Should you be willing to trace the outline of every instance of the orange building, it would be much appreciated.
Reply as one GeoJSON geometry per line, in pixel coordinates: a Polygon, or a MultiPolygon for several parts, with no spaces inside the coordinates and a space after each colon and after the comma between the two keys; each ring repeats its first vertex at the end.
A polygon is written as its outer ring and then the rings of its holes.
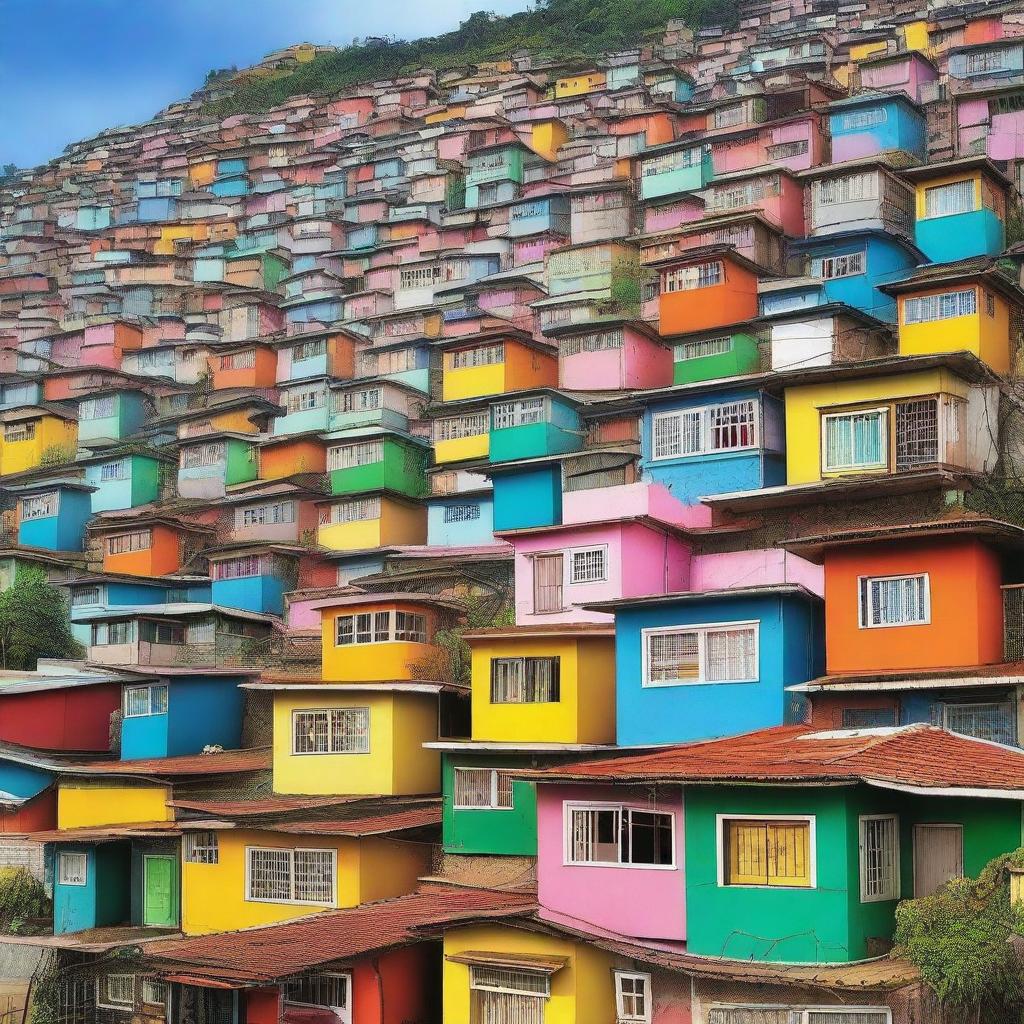
{"type": "Polygon", "coordinates": [[[268,345],[248,343],[238,346],[232,346],[230,350],[212,354],[208,360],[212,381],[212,385],[215,390],[238,387],[257,388],[270,388],[275,386],[277,371],[277,354],[274,348],[268,345]]]}
{"type": "Polygon", "coordinates": [[[1003,661],[1002,548],[1024,543],[1024,529],[990,520],[955,519],[904,527],[869,528],[795,541],[786,545],[791,551],[824,564],[826,667],[828,675],[965,667],[998,663],[1003,661]]]}
{"type": "Polygon", "coordinates": [[[121,525],[103,524],[100,538],[102,545],[104,572],[143,577],[158,577],[179,571],[190,561],[191,553],[200,549],[202,536],[209,531],[200,527],[195,529],[174,523],[150,520],[146,522],[138,521],[121,525]]]}
{"type": "Polygon", "coordinates": [[[728,246],[716,245],[692,250],[680,256],[652,263],[660,273],[659,330],[663,337],[725,326],[755,318],[758,313],[758,268],[728,246]]]}
{"type": "Polygon", "coordinates": [[[326,443],[316,434],[297,436],[286,436],[266,441],[259,449],[259,479],[264,480],[280,479],[299,473],[326,474],[326,443]]]}

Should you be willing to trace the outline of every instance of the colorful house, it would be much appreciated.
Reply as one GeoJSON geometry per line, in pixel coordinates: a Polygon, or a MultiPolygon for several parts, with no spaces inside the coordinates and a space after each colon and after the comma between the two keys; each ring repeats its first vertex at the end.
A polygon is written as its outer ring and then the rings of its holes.
{"type": "Polygon", "coordinates": [[[327,449],[327,469],[332,495],[344,495],[370,491],[388,490],[411,498],[423,497],[425,484],[425,472],[428,456],[428,447],[424,441],[411,435],[387,431],[364,431],[348,440],[331,443],[327,449]]]}
{"type": "Polygon", "coordinates": [[[91,515],[91,495],[93,488],[77,482],[58,479],[51,482],[43,482],[11,489],[18,495],[18,545],[62,551],[83,551],[87,523],[91,515]]]}
{"type": "Polygon", "coordinates": [[[229,486],[255,480],[258,474],[257,449],[252,436],[222,431],[201,440],[183,442],[179,448],[178,492],[182,497],[201,498],[222,497],[229,486]]]}
{"type": "Polygon", "coordinates": [[[84,481],[93,488],[90,500],[92,513],[133,508],[155,502],[160,497],[162,478],[171,464],[166,456],[154,452],[149,454],[133,453],[115,457],[100,454],[78,459],[76,463],[84,468],[84,481]]]}
{"type": "Polygon", "coordinates": [[[664,339],[672,344],[673,366],[672,384],[679,385],[755,373],[762,369],[764,358],[763,328],[753,323],[731,325],[717,330],[693,333],[664,339]]]}
{"type": "Polygon", "coordinates": [[[546,335],[557,339],[559,387],[572,391],[628,390],[667,386],[671,381],[671,353],[659,336],[643,321],[607,321],[597,325],[578,324],[547,331],[546,335]]]}
{"type": "Polygon", "coordinates": [[[295,588],[300,557],[309,553],[307,549],[300,546],[256,542],[250,544],[221,547],[207,551],[211,582],[211,600],[214,605],[280,616],[284,611],[284,593],[295,588]]]}
{"type": "Polygon", "coordinates": [[[642,202],[667,196],[700,191],[710,183],[713,177],[711,151],[707,146],[688,142],[675,142],[649,148],[638,162],[639,186],[639,196],[642,202]]]}
{"type": "Polygon", "coordinates": [[[168,575],[188,566],[194,553],[200,549],[209,531],[203,527],[185,523],[176,519],[140,515],[128,520],[93,520],[89,527],[91,535],[99,537],[103,545],[103,572],[129,576],[156,577],[168,575]]]}
{"type": "Polygon", "coordinates": [[[0,475],[11,475],[44,466],[60,465],[74,461],[77,447],[77,420],[73,414],[57,406],[26,407],[0,412],[0,475]]]}
{"type": "Polygon", "coordinates": [[[441,343],[444,352],[442,371],[442,400],[446,402],[478,398],[541,387],[555,387],[558,381],[557,354],[546,345],[535,342],[523,332],[509,331],[448,339],[441,343]]]}
{"type": "Polygon", "coordinates": [[[445,402],[445,408],[459,410],[447,414],[441,409],[431,419],[431,426],[435,463],[439,464],[479,461],[489,458],[490,414],[488,405],[478,400],[454,405],[445,402]]]}
{"type": "Polygon", "coordinates": [[[927,159],[926,120],[923,112],[917,103],[904,93],[882,92],[866,92],[830,103],[828,117],[832,143],[832,160],[838,162],[886,153],[904,154],[917,163],[927,159]]]}
{"type": "Polygon", "coordinates": [[[78,402],[78,443],[83,446],[98,443],[108,443],[126,438],[139,431],[151,416],[152,408],[147,396],[141,391],[115,390],[108,392],[94,393],[78,402]]]}
{"type": "Polygon", "coordinates": [[[411,545],[424,544],[426,540],[426,509],[422,504],[392,491],[363,492],[360,497],[326,500],[317,503],[319,511],[318,542],[322,547],[334,551],[356,551],[397,544],[411,545]]]}

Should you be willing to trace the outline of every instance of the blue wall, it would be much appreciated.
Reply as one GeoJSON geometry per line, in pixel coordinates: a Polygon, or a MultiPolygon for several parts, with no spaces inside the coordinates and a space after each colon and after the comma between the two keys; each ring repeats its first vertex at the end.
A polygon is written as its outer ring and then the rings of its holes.
{"type": "Polygon", "coordinates": [[[942,217],[935,217],[917,221],[915,225],[915,242],[929,260],[936,263],[951,262],[975,256],[1001,254],[1005,246],[1005,226],[993,210],[983,209],[942,217]]]}
{"type": "Polygon", "coordinates": [[[30,798],[37,795],[49,786],[53,778],[53,773],[45,770],[24,765],[15,762],[3,760],[0,764],[0,791],[22,798],[30,798]]]}
{"type": "Polygon", "coordinates": [[[126,844],[115,842],[92,847],[62,843],[56,850],[87,853],[86,885],[82,886],[60,885],[56,869],[57,855],[54,859],[55,867],[53,894],[54,934],[69,933],[91,928],[127,923],[130,912],[130,863],[129,850],[126,844]]]}
{"type": "Polygon", "coordinates": [[[799,695],[787,694],[784,687],[817,677],[823,666],[823,620],[820,602],[796,596],[769,595],[728,599],[718,598],[616,610],[617,743],[624,746],[684,742],[736,734],[801,719],[804,701],[799,695]],[[642,628],[749,621],[759,621],[759,669],[757,682],[695,684],[643,687],[642,628]]]}
{"type": "Polygon", "coordinates": [[[559,462],[551,465],[519,472],[498,474],[493,477],[494,530],[499,531],[561,524],[562,508],[561,469],[559,462]]]}
{"type": "Polygon", "coordinates": [[[19,544],[63,551],[83,551],[86,524],[91,515],[91,493],[86,491],[60,489],[59,507],[57,516],[32,519],[19,522],[18,533],[19,544]]]}
{"type": "Polygon", "coordinates": [[[474,546],[494,543],[493,502],[491,495],[475,494],[462,497],[453,496],[428,501],[427,542],[429,546],[474,546]],[[444,515],[445,509],[451,506],[465,506],[478,505],[480,512],[479,518],[445,523],[444,515]]]}
{"type": "Polygon", "coordinates": [[[927,161],[926,123],[923,115],[908,102],[895,96],[853,105],[843,105],[829,114],[829,125],[837,160],[864,157],[888,151],[899,150],[912,154],[922,161],[927,161]],[[847,126],[847,118],[882,109],[886,120],[879,123],[863,126],[847,126]]]}
{"type": "Polygon", "coordinates": [[[259,576],[211,581],[212,603],[226,607],[278,615],[283,614],[284,606],[283,596],[286,585],[284,581],[274,576],[261,575],[259,576]]]}

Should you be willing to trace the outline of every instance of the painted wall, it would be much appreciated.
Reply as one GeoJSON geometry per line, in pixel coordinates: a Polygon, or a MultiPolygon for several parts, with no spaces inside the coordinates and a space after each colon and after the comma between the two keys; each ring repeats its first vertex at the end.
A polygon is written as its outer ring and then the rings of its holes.
{"type": "Polygon", "coordinates": [[[494,528],[496,532],[556,525],[561,522],[562,506],[562,483],[560,462],[547,465],[498,474],[493,477],[494,528]]]}
{"type": "Polygon", "coordinates": [[[121,706],[121,684],[112,683],[93,686],[46,690],[34,693],[5,694],[0,689],[0,741],[50,750],[74,750],[104,752],[110,749],[110,718],[121,706]]]}
{"type": "MultiPolygon", "coordinates": [[[[84,545],[85,527],[91,514],[90,492],[59,488],[59,507],[56,515],[30,519],[20,518],[18,529],[18,544],[60,551],[81,551],[84,545]]],[[[19,503],[19,517],[21,514],[21,503],[19,503]]]]}
{"type": "Polygon", "coordinates": [[[173,820],[173,813],[168,804],[171,795],[169,787],[151,784],[138,785],[82,782],[66,779],[58,785],[57,828],[62,829],[131,823],[168,821],[173,820]]]}
{"type": "Polygon", "coordinates": [[[494,528],[493,515],[493,500],[490,494],[471,494],[461,498],[457,495],[442,499],[435,499],[427,503],[427,545],[432,546],[474,546],[497,543],[497,539],[493,535],[494,528]]]}
{"type": "Polygon", "coordinates": [[[866,157],[889,151],[904,151],[922,161],[927,159],[926,126],[924,116],[908,103],[901,101],[895,93],[891,99],[860,103],[853,107],[844,107],[828,114],[832,141],[832,161],[838,162],[866,157]],[[864,115],[880,118],[875,123],[863,125],[864,115]]]}
{"type": "MultiPolygon", "coordinates": [[[[754,318],[758,313],[757,276],[746,268],[723,258],[724,278],[721,284],[672,292],[665,291],[663,269],[662,288],[659,300],[659,330],[665,336],[669,336],[724,326],[754,318]]],[[[688,264],[681,262],[678,266],[696,265],[699,261],[690,260],[688,264]]]]}

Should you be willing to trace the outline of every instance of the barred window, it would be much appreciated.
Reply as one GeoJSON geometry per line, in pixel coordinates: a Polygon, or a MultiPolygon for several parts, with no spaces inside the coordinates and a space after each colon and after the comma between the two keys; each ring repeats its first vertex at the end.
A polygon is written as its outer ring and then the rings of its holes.
{"type": "Polygon", "coordinates": [[[88,861],[88,856],[85,852],[59,851],[57,860],[58,872],[58,885],[83,886],[87,885],[88,861]]]}
{"type": "Polygon", "coordinates": [[[677,150],[671,153],[659,155],[642,161],[641,166],[641,176],[646,177],[673,171],[682,168],[697,166],[702,162],[704,149],[700,146],[677,150]]]}
{"type": "Polygon", "coordinates": [[[842,116],[842,128],[848,130],[856,130],[887,122],[887,111],[883,106],[850,112],[842,116]]]}
{"type": "Polygon", "coordinates": [[[976,288],[962,290],[917,297],[907,297],[903,302],[904,324],[912,324],[942,320],[971,315],[977,313],[977,301],[976,288]]]}
{"type": "Polygon", "coordinates": [[[445,505],[443,512],[443,522],[448,523],[465,522],[478,520],[481,518],[482,510],[480,504],[457,504],[453,505],[445,505]]]}
{"type": "Polygon", "coordinates": [[[557,703],[560,699],[560,687],[559,683],[560,657],[520,657],[516,658],[496,658],[491,660],[490,703],[557,703]]]}
{"type": "Polygon", "coordinates": [[[993,49],[978,52],[968,53],[966,57],[965,70],[968,75],[994,73],[1006,70],[1006,51],[1002,49],[993,49]]]}
{"type": "Polygon", "coordinates": [[[186,832],[183,837],[183,854],[185,862],[189,863],[210,864],[217,864],[219,860],[219,845],[217,833],[213,831],[205,831],[201,832],[186,832]]]}
{"type": "Polygon", "coordinates": [[[453,800],[455,809],[513,809],[513,783],[510,775],[497,769],[483,768],[453,768],[453,800]]]}
{"type": "Polygon", "coordinates": [[[266,902],[310,903],[329,906],[335,903],[335,850],[303,849],[278,849],[247,847],[246,901],[266,902]]]}
{"type": "Polygon", "coordinates": [[[221,356],[220,361],[220,370],[235,370],[255,367],[256,352],[254,348],[245,350],[221,356]]]}
{"type": "Polygon", "coordinates": [[[731,623],[716,626],[655,628],[644,630],[644,659],[643,686],[678,685],[692,683],[757,681],[758,677],[758,623],[731,623]]]}
{"type": "Polygon", "coordinates": [[[369,708],[342,708],[319,710],[297,710],[292,712],[293,732],[293,754],[304,754],[369,753],[369,708]]]}
{"type": "Polygon", "coordinates": [[[975,210],[975,183],[973,178],[926,188],[924,193],[925,203],[924,218],[934,218],[969,212],[975,210]]]}
{"type": "Polygon", "coordinates": [[[153,978],[144,978],[142,981],[142,1002],[146,1004],[163,1006],[167,1005],[169,991],[166,983],[153,978]]]}
{"type": "Polygon", "coordinates": [[[107,538],[107,554],[114,555],[143,550],[150,550],[152,543],[152,530],[141,530],[122,534],[112,535],[107,538]]]}
{"type": "MultiPolygon", "coordinates": [[[[472,965],[470,969],[470,987],[475,990],[546,997],[550,995],[550,979],[547,973],[538,971],[516,970],[494,967],[472,965]]],[[[526,1024],[542,1024],[543,1018],[524,1017],[526,1024]]],[[[485,1019],[499,1021],[500,1017],[494,1016],[485,1019]]],[[[519,1024],[513,1016],[509,1024],[519,1024]]]]}
{"type": "Polygon", "coordinates": [[[865,273],[866,255],[864,251],[846,254],[812,259],[812,276],[826,280],[859,275],[865,273]]]}
{"type": "Polygon", "coordinates": [[[256,555],[249,555],[217,561],[211,564],[212,579],[216,581],[254,577],[265,574],[268,568],[265,564],[264,556],[256,555]]]}
{"type": "Polygon", "coordinates": [[[809,150],[809,142],[805,139],[801,139],[767,146],[765,151],[768,161],[772,162],[787,159],[806,154],[809,150]]]}
{"type": "Polygon", "coordinates": [[[546,398],[541,397],[497,403],[491,407],[491,429],[496,430],[533,424],[542,423],[549,419],[549,406],[546,398]]]}
{"type": "Polygon", "coordinates": [[[114,462],[107,463],[100,466],[100,481],[103,482],[114,480],[121,480],[128,479],[129,475],[129,459],[121,459],[114,462]]]}
{"type": "Polygon", "coordinates": [[[461,416],[447,417],[433,420],[433,438],[435,442],[453,440],[482,435],[488,433],[489,427],[489,412],[481,412],[461,416]]]}
{"type": "Polygon", "coordinates": [[[116,396],[108,395],[100,398],[83,400],[79,405],[79,420],[89,420],[112,417],[116,413],[116,396]]]}
{"type": "Polygon", "coordinates": [[[714,111],[714,128],[720,128],[737,126],[746,123],[746,103],[742,102],[718,108],[714,111]]]}
{"type": "Polygon", "coordinates": [[[335,503],[325,507],[321,507],[319,515],[319,524],[323,526],[354,522],[381,519],[381,500],[377,497],[335,503]]]}
{"type": "Polygon", "coordinates": [[[235,527],[249,527],[265,525],[291,523],[295,522],[295,504],[293,500],[237,509],[235,515],[235,527]]]}
{"type": "Polygon", "coordinates": [[[303,342],[295,346],[292,351],[292,358],[294,362],[302,361],[327,354],[327,340],[322,338],[303,342]]]}
{"type": "Polygon", "coordinates": [[[653,460],[664,459],[757,447],[758,437],[756,401],[752,399],[739,402],[656,414],[652,422],[653,460]]]}
{"type": "Polygon", "coordinates": [[[135,638],[135,622],[131,620],[118,621],[93,624],[91,632],[91,644],[97,646],[133,643],[135,638]]]}
{"type": "Polygon", "coordinates": [[[36,435],[37,421],[24,421],[16,423],[9,423],[4,425],[4,440],[8,442],[17,442],[29,440],[33,440],[36,435]]]}
{"type": "Polygon", "coordinates": [[[900,894],[899,823],[895,815],[864,816],[859,819],[860,902],[872,902],[898,899],[900,894]]]}
{"type": "MultiPolygon", "coordinates": [[[[345,1011],[350,1007],[351,976],[343,973],[322,973],[308,975],[286,982],[283,993],[285,1002],[292,1004],[325,1007],[338,1011],[345,1011]]],[[[340,1015],[344,1021],[349,1019],[344,1013],[340,1015]]]]}
{"type": "Polygon", "coordinates": [[[287,392],[285,399],[286,410],[289,414],[304,411],[310,411],[324,406],[326,402],[326,387],[298,389],[287,392]]]}
{"type": "Polygon", "coordinates": [[[156,685],[129,686],[124,689],[123,713],[125,718],[143,717],[164,714],[168,711],[168,687],[165,683],[156,685]]]}
{"type": "Polygon", "coordinates": [[[880,577],[861,577],[859,582],[860,628],[915,625],[930,622],[930,602],[928,573],[902,576],[880,577]]]}
{"type": "Polygon", "coordinates": [[[582,583],[600,582],[607,579],[607,548],[603,546],[573,550],[571,554],[571,582],[575,584],[582,583]]]}
{"type": "Polygon", "coordinates": [[[759,180],[731,187],[719,189],[713,192],[710,199],[710,206],[712,210],[717,211],[740,209],[753,205],[762,201],[765,195],[765,189],[764,182],[759,180]]]}
{"type": "Polygon", "coordinates": [[[370,465],[383,461],[384,455],[384,444],[383,439],[363,442],[328,448],[327,465],[328,471],[332,471],[370,465]]]}
{"type": "Polygon", "coordinates": [[[579,806],[567,802],[564,806],[568,861],[575,864],[656,865],[666,867],[674,865],[674,814],[666,812],[652,812],[619,805],[579,806]]]}
{"type": "Polygon", "coordinates": [[[718,355],[726,354],[732,350],[732,336],[723,336],[718,338],[701,339],[680,343],[674,347],[674,361],[686,361],[718,355]]]}
{"type": "Polygon", "coordinates": [[[428,642],[426,619],[424,615],[391,609],[383,611],[358,613],[353,615],[339,616],[336,620],[336,644],[342,646],[398,641],[424,643],[428,642]]]}
{"type": "Polygon", "coordinates": [[[377,388],[354,391],[336,392],[333,403],[334,411],[341,413],[376,410],[382,407],[382,390],[377,388]]]}
{"type": "Polygon", "coordinates": [[[96,978],[96,1000],[97,1006],[109,1009],[133,1011],[135,1002],[135,976],[131,974],[106,974],[96,978]]]}
{"type": "Polygon", "coordinates": [[[725,277],[723,261],[712,261],[703,264],[663,271],[662,276],[662,291],[668,293],[705,288],[721,284],[725,277]]]}
{"type": "Polygon", "coordinates": [[[215,466],[225,461],[227,448],[225,442],[220,441],[186,447],[181,450],[181,467],[186,469],[215,466]]]}
{"type": "Polygon", "coordinates": [[[405,269],[400,271],[399,278],[399,287],[403,289],[414,289],[430,287],[442,280],[443,276],[441,266],[436,264],[426,267],[405,269]]]}
{"type": "Polygon", "coordinates": [[[878,198],[878,174],[874,172],[865,172],[831,179],[821,179],[816,182],[817,201],[822,205],[832,205],[878,198]]]}
{"type": "Polygon", "coordinates": [[[622,348],[624,343],[624,332],[620,330],[612,330],[561,339],[559,343],[559,352],[561,356],[568,357],[592,352],[618,350],[622,348]]]}
{"type": "Polygon", "coordinates": [[[71,606],[76,607],[86,605],[94,605],[103,603],[103,589],[98,585],[73,588],[71,592],[71,606]]]}
{"type": "Polygon", "coordinates": [[[57,516],[59,507],[59,492],[55,491],[23,498],[21,502],[21,520],[29,520],[57,516]]]}
{"type": "Polygon", "coordinates": [[[486,365],[494,365],[503,363],[505,358],[504,344],[496,343],[467,349],[454,351],[449,354],[449,365],[451,369],[457,369],[478,367],[486,365]]]}

